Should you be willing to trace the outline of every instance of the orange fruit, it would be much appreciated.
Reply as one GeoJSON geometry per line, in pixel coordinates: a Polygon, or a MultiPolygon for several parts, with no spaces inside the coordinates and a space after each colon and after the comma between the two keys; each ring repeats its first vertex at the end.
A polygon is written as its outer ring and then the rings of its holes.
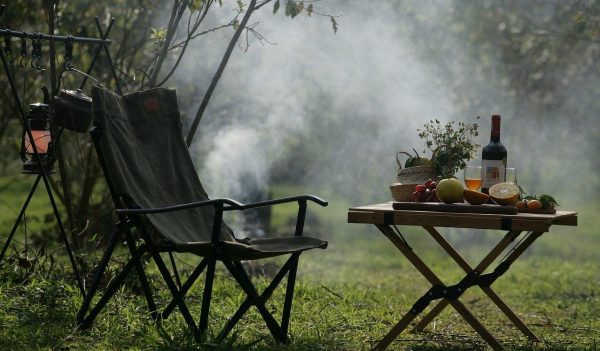
{"type": "Polygon", "coordinates": [[[465,189],[463,193],[463,196],[466,201],[472,205],[479,205],[484,203],[488,201],[489,197],[489,195],[477,191],[466,189],[465,189]]]}
{"type": "Polygon", "coordinates": [[[513,205],[519,198],[519,194],[520,192],[518,186],[512,183],[500,183],[492,186],[489,190],[489,194],[492,199],[495,202],[501,205],[513,205]]]}
{"type": "Polygon", "coordinates": [[[528,204],[528,208],[533,209],[540,209],[542,208],[542,204],[539,200],[533,199],[535,200],[529,200],[527,204],[528,204]]]}
{"type": "Polygon", "coordinates": [[[528,202],[525,200],[520,200],[515,203],[515,206],[520,209],[523,209],[529,207],[527,206],[528,202]]]}

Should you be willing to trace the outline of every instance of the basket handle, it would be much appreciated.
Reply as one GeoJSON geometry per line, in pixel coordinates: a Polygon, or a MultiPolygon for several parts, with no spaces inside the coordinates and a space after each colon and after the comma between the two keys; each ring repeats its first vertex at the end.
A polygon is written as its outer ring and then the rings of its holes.
{"type": "Polygon", "coordinates": [[[412,155],[407,152],[403,151],[400,151],[396,153],[396,160],[398,164],[400,170],[401,168],[402,170],[402,164],[399,158],[400,153],[401,154],[404,154],[410,157],[412,157],[412,155]]]}

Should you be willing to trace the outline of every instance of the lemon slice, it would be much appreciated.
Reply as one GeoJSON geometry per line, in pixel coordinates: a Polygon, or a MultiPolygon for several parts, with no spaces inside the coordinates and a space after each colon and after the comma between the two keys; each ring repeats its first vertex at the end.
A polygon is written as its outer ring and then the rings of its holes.
{"type": "Polygon", "coordinates": [[[499,183],[489,188],[489,194],[493,201],[501,205],[512,205],[518,200],[520,192],[518,186],[512,183],[499,183]]]}

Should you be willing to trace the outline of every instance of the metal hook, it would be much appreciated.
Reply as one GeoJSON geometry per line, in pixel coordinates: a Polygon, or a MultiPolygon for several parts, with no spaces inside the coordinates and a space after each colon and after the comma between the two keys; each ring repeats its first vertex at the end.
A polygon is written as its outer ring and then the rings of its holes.
{"type": "Polygon", "coordinates": [[[10,35],[6,35],[4,38],[4,50],[7,57],[12,57],[11,36],[10,38],[10,35]]]}
{"type": "Polygon", "coordinates": [[[38,39],[38,60],[37,65],[39,70],[44,71],[45,69],[43,65],[41,64],[43,63],[42,56],[42,43],[41,39],[38,39]]]}
{"type": "Polygon", "coordinates": [[[32,54],[32,59],[31,64],[32,68],[41,71],[45,70],[41,63],[42,61],[42,43],[40,38],[41,36],[38,32],[37,34],[36,32],[35,37],[32,41],[32,47],[33,45],[32,54]]]}
{"type": "Polygon", "coordinates": [[[23,37],[19,40],[21,40],[21,57],[19,62],[19,66],[23,69],[27,68],[28,66],[26,62],[27,56],[27,45],[25,37],[23,37]]]}
{"type": "Polygon", "coordinates": [[[65,53],[64,60],[65,58],[64,69],[67,70],[72,70],[73,68],[73,63],[72,65],[73,57],[73,38],[71,35],[67,35],[67,39],[65,42],[65,53]]]}
{"type": "Polygon", "coordinates": [[[35,63],[38,55],[37,52],[37,44],[35,40],[35,35],[33,39],[32,37],[31,46],[32,46],[31,53],[30,67],[33,69],[36,69],[36,65],[35,63]]]}

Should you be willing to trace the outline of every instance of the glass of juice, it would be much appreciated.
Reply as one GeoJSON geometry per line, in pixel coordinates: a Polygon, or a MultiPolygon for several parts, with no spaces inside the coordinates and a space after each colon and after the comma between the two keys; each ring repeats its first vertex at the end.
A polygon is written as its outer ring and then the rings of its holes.
{"type": "Polygon", "coordinates": [[[505,181],[510,183],[517,184],[517,178],[516,169],[514,168],[506,168],[505,171],[505,181]]]}
{"type": "Polygon", "coordinates": [[[480,188],[483,180],[482,175],[482,166],[467,166],[464,170],[464,180],[466,187],[470,190],[476,190],[480,188]]]}

